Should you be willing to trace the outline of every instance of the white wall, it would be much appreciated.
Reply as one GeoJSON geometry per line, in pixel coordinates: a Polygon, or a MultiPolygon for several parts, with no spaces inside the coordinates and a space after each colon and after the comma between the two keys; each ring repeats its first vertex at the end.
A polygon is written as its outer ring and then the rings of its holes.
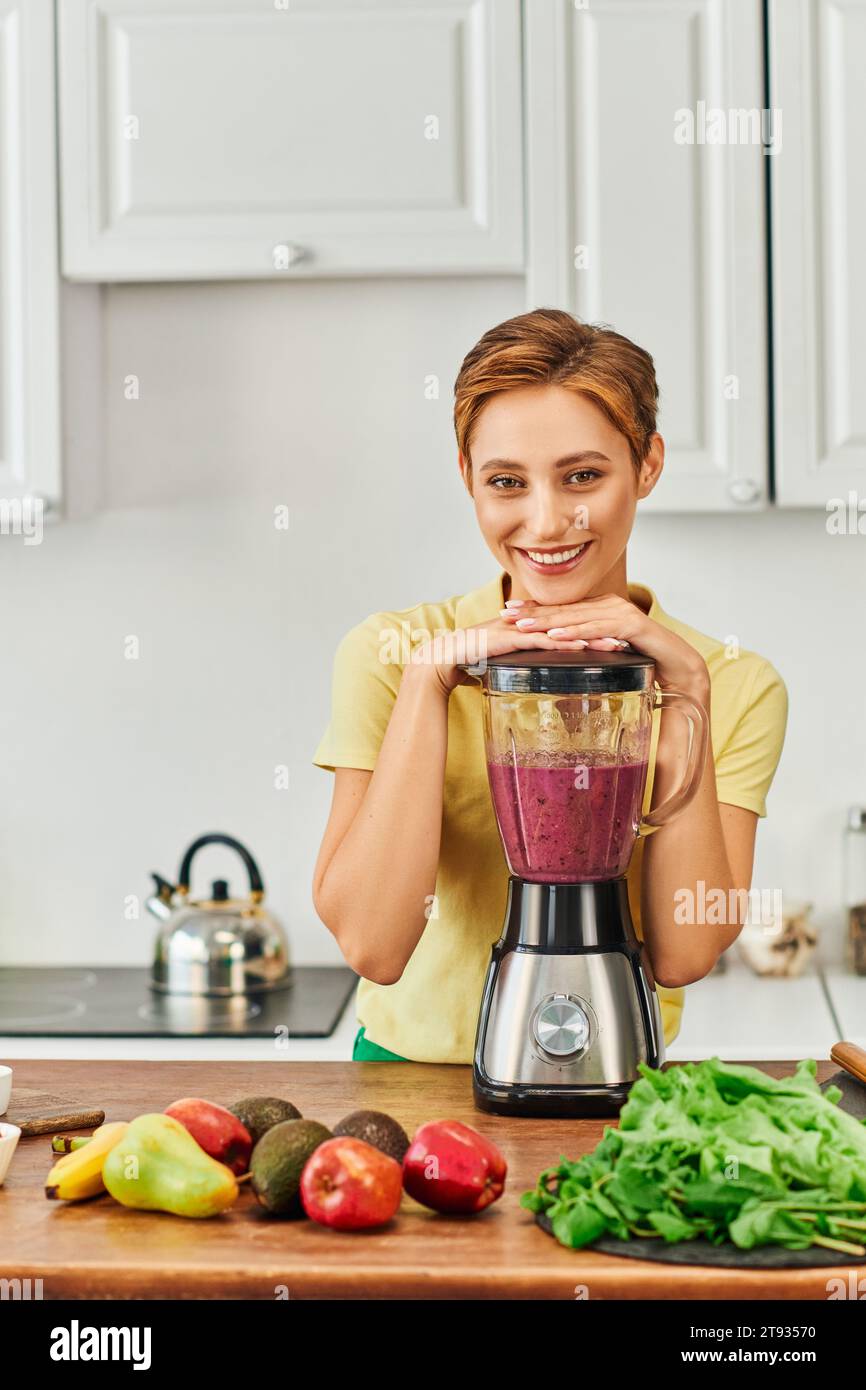
{"type": "MultiPolygon", "coordinates": [[[[69,289],[65,379],[68,465],[73,513],[81,513],[90,490],[102,492],[105,511],[50,527],[40,547],[7,536],[0,541],[5,663],[0,701],[0,958],[6,963],[145,963],[150,959],[153,919],[125,920],[124,899],[148,892],[150,868],[172,877],[186,844],[207,829],[225,830],[245,841],[259,858],[273,908],[286,924],[298,961],[336,961],[339,953],[311,907],[310,880],[330,797],[331,777],[309,761],[327,721],[332,653],[340,634],[370,611],[460,593],[496,573],[457,475],[450,413],[452,383],[462,355],[487,326],[525,308],[521,278],[130,286],[69,289]],[[273,529],[273,508],[284,502],[292,513],[288,535],[273,529]],[[290,767],[290,791],[273,789],[276,764],[290,767]],[[140,660],[124,659],[124,639],[140,637],[140,660]],[[440,400],[425,399],[425,377],[440,377],[440,400]],[[140,399],[126,399],[124,381],[139,378],[140,399]]],[[[854,613],[862,565],[857,537],[828,538],[821,512],[773,513],[735,517],[648,517],[639,521],[631,546],[629,577],[651,585],[668,611],[714,636],[732,635],[769,657],[785,676],[792,699],[788,739],[766,819],[759,827],[755,883],[815,902],[827,960],[841,953],[838,905],[842,819],[847,803],[866,800],[862,699],[866,658],[854,613]]],[[[242,876],[230,856],[210,849],[200,862],[201,883],[227,870],[237,888],[242,876]]]]}

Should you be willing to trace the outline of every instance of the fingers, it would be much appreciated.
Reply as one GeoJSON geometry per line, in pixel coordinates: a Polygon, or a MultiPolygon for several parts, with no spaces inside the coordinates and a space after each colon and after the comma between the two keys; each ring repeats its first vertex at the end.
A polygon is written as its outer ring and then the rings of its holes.
{"type": "Polygon", "coordinates": [[[528,617],[506,626],[512,626],[519,632],[546,631],[552,638],[569,640],[581,638],[598,650],[613,650],[622,649],[628,645],[628,641],[605,632],[606,621],[584,622],[569,626],[547,626],[547,619],[528,617]]]}
{"type": "MultiPolygon", "coordinates": [[[[611,636],[603,636],[605,637],[587,638],[585,643],[590,649],[603,651],[622,650],[629,646],[628,641],[611,636]]],[[[560,628],[552,628],[548,630],[549,636],[565,638],[577,637],[576,629],[560,628]]]]}
{"type": "Polygon", "coordinates": [[[627,626],[637,613],[632,605],[615,596],[603,598],[592,598],[565,605],[539,605],[533,601],[509,600],[508,605],[515,603],[517,607],[507,606],[499,611],[499,617],[509,627],[549,629],[552,624],[573,625],[578,621],[585,627],[593,626],[597,629],[593,636],[605,636],[618,627],[627,626]]]}
{"type": "Polygon", "coordinates": [[[577,637],[569,638],[557,637],[547,631],[525,632],[511,628],[515,641],[514,646],[520,649],[569,650],[581,650],[587,647],[587,640],[577,637]]]}
{"type": "Polygon", "coordinates": [[[592,623],[584,622],[578,625],[564,626],[548,626],[543,619],[528,618],[517,621],[513,626],[522,632],[546,630],[552,637],[569,639],[582,636],[588,641],[610,643],[615,646],[621,644],[626,645],[625,640],[604,632],[605,623],[601,621],[592,623]]]}
{"type": "Polygon", "coordinates": [[[581,625],[581,629],[575,627],[549,628],[530,622],[529,626],[510,623],[502,624],[499,630],[503,640],[496,642],[496,649],[491,655],[499,655],[511,650],[579,650],[616,651],[629,649],[628,640],[605,634],[593,635],[592,628],[604,627],[603,623],[581,625]]]}
{"type": "Polygon", "coordinates": [[[490,655],[500,655],[517,650],[581,650],[587,646],[586,640],[581,638],[571,639],[553,638],[545,631],[522,631],[508,624],[502,631],[502,640],[497,640],[491,646],[490,655]]]}

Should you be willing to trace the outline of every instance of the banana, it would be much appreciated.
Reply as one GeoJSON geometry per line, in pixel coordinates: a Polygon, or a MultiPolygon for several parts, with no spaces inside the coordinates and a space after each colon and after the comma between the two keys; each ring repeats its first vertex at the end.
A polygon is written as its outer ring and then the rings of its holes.
{"type": "Polygon", "coordinates": [[[104,1161],[110,1151],[122,1138],[128,1127],[127,1122],[109,1122],[94,1130],[90,1142],[58,1159],[50,1170],[45,1183],[45,1193],[48,1198],[74,1201],[95,1196],[105,1190],[102,1178],[102,1169],[104,1161]]]}

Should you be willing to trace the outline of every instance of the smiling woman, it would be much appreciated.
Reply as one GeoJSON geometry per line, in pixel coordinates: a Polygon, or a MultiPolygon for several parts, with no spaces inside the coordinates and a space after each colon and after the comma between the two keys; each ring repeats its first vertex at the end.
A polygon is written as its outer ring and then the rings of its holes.
{"type": "MultiPolygon", "coordinates": [[[[656,684],[691,695],[710,715],[709,750],[696,794],[684,813],[637,846],[627,873],[627,891],[637,933],[644,940],[658,988],[666,1043],[679,1031],[685,985],[704,976],[741,931],[742,921],[678,924],[674,907],[684,890],[750,888],[755,832],[782,748],[788,707],[784,683],[770,663],[751,651],[737,652],[665,613],[651,588],[627,580],[626,550],[638,503],[659,483],[665,446],[655,427],[658,393],[651,355],[611,329],[583,324],[561,310],[541,309],[507,321],[488,331],[465,358],[454,386],[459,468],[482,534],[500,570],[487,584],[467,594],[402,610],[373,613],[346,633],[335,656],[331,719],[313,761],[336,774],[332,806],[312,885],[317,911],[360,976],[356,1056],[471,1063],[485,970],[502,923],[509,880],[489,793],[478,685],[460,666],[474,638],[490,657],[516,650],[612,650],[632,645],[654,661],[656,684]],[[395,660],[395,639],[407,629],[438,634],[395,660]]],[[[657,721],[643,811],[662,802],[680,779],[684,731],[665,714],[657,721]]]]}
{"type": "Polygon", "coordinates": [[[625,550],[638,502],[655,487],[664,463],[663,442],[655,430],[658,390],[651,355],[613,330],[583,324],[561,311],[539,310],[492,328],[465,358],[455,384],[455,426],[461,471],[487,544],[511,575],[508,597],[576,601],[592,593],[617,593],[627,599],[625,550]],[[532,589],[531,575],[564,579],[555,591],[546,583],[543,594],[532,589]],[[580,587],[568,578],[579,569],[580,587]]]}

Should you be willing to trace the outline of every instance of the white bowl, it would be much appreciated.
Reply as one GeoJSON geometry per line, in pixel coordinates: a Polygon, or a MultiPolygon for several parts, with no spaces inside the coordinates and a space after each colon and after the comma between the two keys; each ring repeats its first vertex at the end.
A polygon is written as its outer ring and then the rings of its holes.
{"type": "Polygon", "coordinates": [[[11,1094],[12,1074],[12,1070],[9,1066],[2,1065],[0,1068],[0,1116],[6,1113],[11,1094]]]}
{"type": "Polygon", "coordinates": [[[21,1130],[17,1126],[0,1122],[0,1186],[3,1183],[21,1134],[21,1130]]]}

